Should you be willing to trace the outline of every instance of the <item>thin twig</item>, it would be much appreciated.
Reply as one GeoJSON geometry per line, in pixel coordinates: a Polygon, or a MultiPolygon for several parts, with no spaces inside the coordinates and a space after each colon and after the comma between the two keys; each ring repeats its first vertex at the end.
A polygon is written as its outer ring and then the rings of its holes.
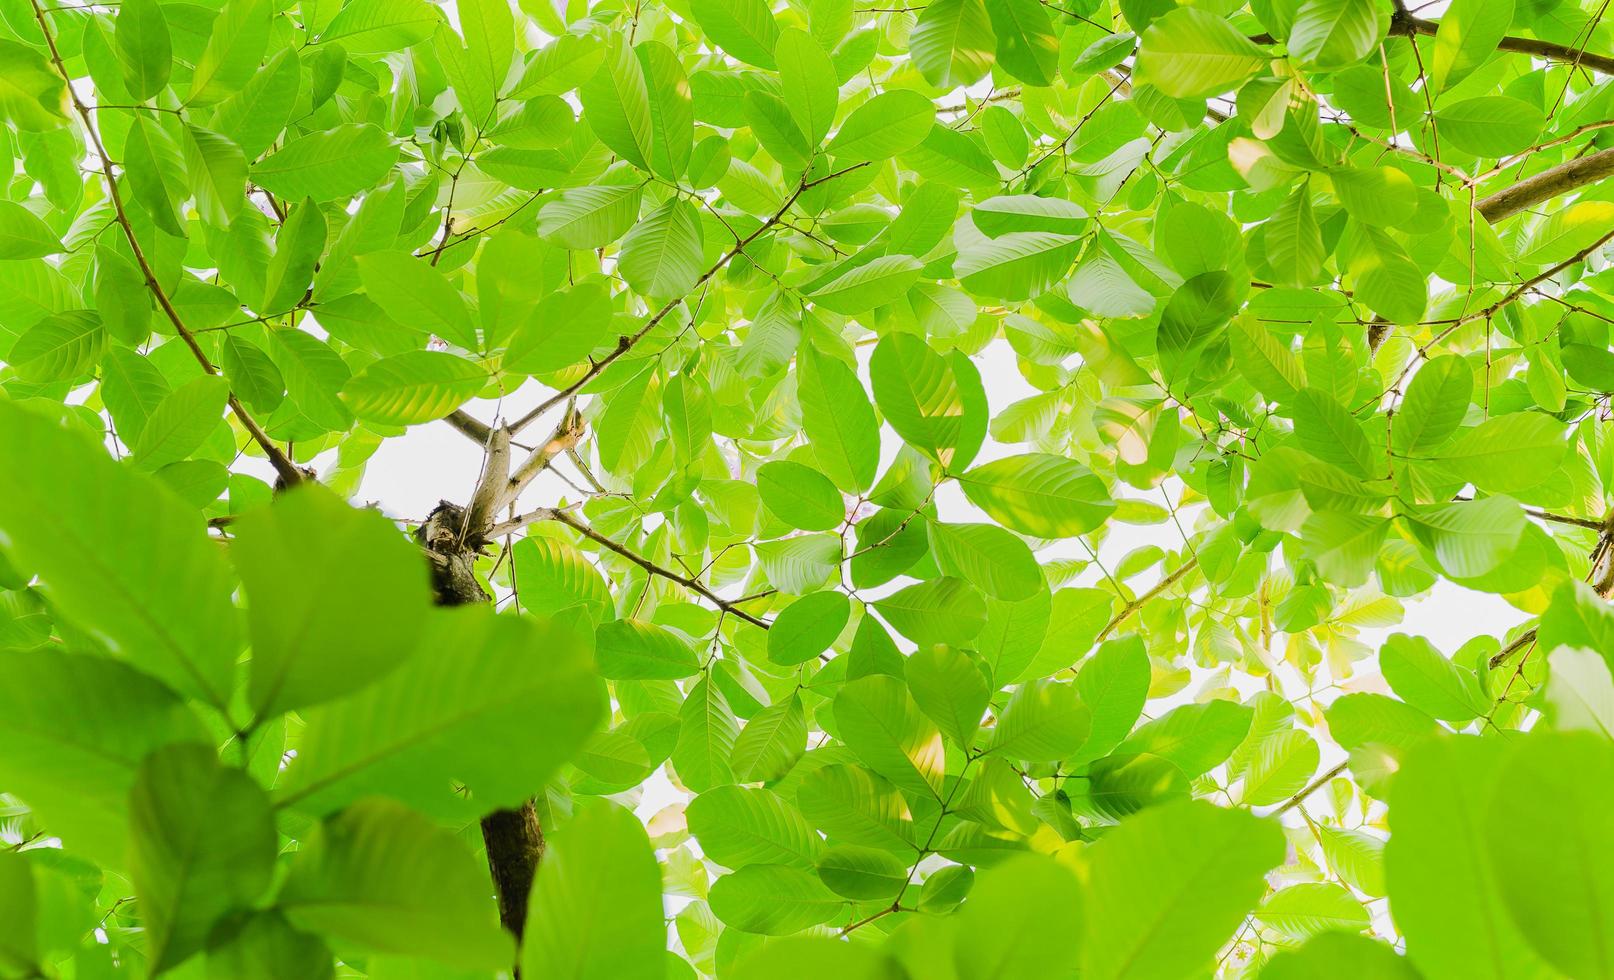
{"type": "MultiPolygon", "coordinates": [[[[186,326],[157,277],[130,223],[110,157],[92,120],[91,111],[75,90],[52,31],[38,0],[31,0],[32,8],[47,45],[54,68],[63,81],[70,99],[83,124],[107,184],[109,200],[147,286],[175,330],[208,375],[219,375],[219,371],[199,345],[194,335],[186,326]]],[[[285,486],[293,486],[304,481],[306,476],[273,441],[231,390],[227,398],[227,406],[264,452],[285,486]]]]}

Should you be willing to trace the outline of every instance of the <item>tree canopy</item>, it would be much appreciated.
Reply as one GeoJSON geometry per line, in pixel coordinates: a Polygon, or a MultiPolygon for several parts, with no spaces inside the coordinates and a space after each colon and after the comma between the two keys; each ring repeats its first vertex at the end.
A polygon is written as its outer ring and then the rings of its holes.
{"type": "Polygon", "coordinates": [[[1614,60],[1603,0],[1076,0],[74,0],[5,0],[0,18],[0,336],[0,975],[11,977],[813,979],[1614,978],[1614,428],[1614,272],[1614,60]],[[481,459],[472,493],[425,514],[390,514],[354,498],[377,449],[426,424],[458,431],[481,459]],[[1431,593],[1453,611],[1479,592],[1511,605],[1518,628],[1449,646],[1398,626],[1431,593]]]}

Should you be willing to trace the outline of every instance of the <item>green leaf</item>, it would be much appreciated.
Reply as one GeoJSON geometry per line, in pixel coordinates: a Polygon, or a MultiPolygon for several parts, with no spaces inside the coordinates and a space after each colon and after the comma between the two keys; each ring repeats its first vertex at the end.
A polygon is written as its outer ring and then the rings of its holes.
{"type": "Polygon", "coordinates": [[[827,590],[804,596],[784,608],[775,619],[768,632],[767,653],[769,661],[784,666],[796,666],[818,657],[827,650],[843,630],[850,616],[850,601],[843,592],[827,590]]]}
{"type": "Polygon", "coordinates": [[[292,199],[311,198],[316,201],[330,201],[350,197],[381,182],[398,158],[398,148],[381,128],[370,124],[349,124],[297,138],[252,166],[252,181],[275,193],[292,199]]]}
{"type": "Polygon", "coordinates": [[[1267,55],[1224,19],[1200,8],[1175,8],[1154,20],[1141,35],[1136,72],[1139,81],[1151,84],[1167,95],[1178,99],[1203,99],[1230,92],[1267,63],[1267,55]]]}
{"type": "Polygon", "coordinates": [[[736,778],[742,781],[769,781],[780,778],[792,770],[805,751],[807,735],[805,715],[799,698],[793,695],[788,699],[766,707],[753,716],[745,725],[734,742],[731,758],[731,767],[736,778]]]}
{"type": "Polygon", "coordinates": [[[701,264],[704,242],[699,217],[693,205],[682,199],[673,199],[640,221],[623,239],[618,267],[622,275],[635,290],[652,297],[680,297],[693,289],[702,272],[701,264]]]}
{"type": "Polygon", "coordinates": [[[770,92],[758,90],[746,92],[744,103],[744,116],[746,124],[763,148],[784,167],[797,171],[806,166],[813,149],[808,143],[807,138],[793,118],[788,104],[781,98],[770,92]]]}
{"type": "Polygon", "coordinates": [[[802,426],[820,467],[844,492],[863,493],[872,484],[879,459],[879,428],[867,395],[852,368],[809,344],[801,350],[798,363],[797,391],[802,413],[802,426]]]}
{"type": "Polygon", "coordinates": [[[17,41],[0,38],[0,116],[25,132],[48,132],[66,125],[71,104],[66,83],[41,53],[17,41]]]}
{"type": "Polygon", "coordinates": [[[832,890],[843,897],[855,900],[887,900],[897,895],[907,884],[909,867],[887,851],[855,845],[836,845],[825,850],[818,858],[817,871],[821,880],[832,890]]]}
{"type": "Polygon", "coordinates": [[[504,371],[522,374],[533,374],[559,370],[580,362],[607,339],[612,317],[611,297],[606,287],[598,281],[587,281],[545,297],[510,339],[502,365],[504,371]]]}
{"type": "Polygon", "coordinates": [[[14,260],[35,258],[58,253],[65,250],[61,240],[42,220],[24,206],[12,201],[0,201],[0,260],[14,260]]]}
{"type": "Polygon", "coordinates": [[[1534,265],[1556,265],[1593,246],[1607,234],[1607,230],[1614,222],[1614,203],[1602,201],[1578,201],[1565,208],[1553,210],[1543,221],[1532,230],[1524,242],[1518,261],[1534,265]]]}
{"type": "Polygon", "coordinates": [[[318,36],[320,44],[338,44],[350,54],[373,54],[400,51],[430,36],[443,17],[427,0],[349,0],[318,36]]]}
{"type": "Polygon", "coordinates": [[[151,969],[154,974],[177,965],[202,948],[215,924],[229,912],[249,907],[269,886],[278,849],[272,810],[266,793],[242,771],[221,766],[211,748],[193,744],[167,747],[148,757],[141,765],[130,793],[130,872],[142,912],[151,969]]]}
{"type": "Polygon", "coordinates": [[[1015,760],[1033,762],[1054,762],[1073,756],[1089,738],[1093,716],[1091,710],[1083,704],[1075,687],[1067,683],[1046,680],[1024,685],[1009,701],[991,735],[985,752],[1015,760]]]}
{"type": "Polygon", "coordinates": [[[353,425],[353,416],[337,394],[350,378],[348,366],[331,347],[310,334],[294,329],[279,329],[266,332],[271,344],[271,355],[285,381],[290,400],[308,421],[326,431],[342,431],[353,425]]]}
{"type": "Polygon", "coordinates": [[[848,316],[861,314],[893,302],[902,297],[919,278],[922,262],[908,255],[888,255],[878,257],[863,265],[852,269],[809,294],[815,305],[848,316]]]}
{"type": "Polygon", "coordinates": [[[1119,746],[1142,714],[1152,676],[1147,652],[1140,637],[1105,642],[1082,666],[1076,678],[1076,690],[1091,715],[1090,732],[1081,752],[1072,762],[1083,762],[1099,758],[1119,746]]]}
{"type": "Polygon", "coordinates": [[[1466,722],[1487,711],[1490,705],[1474,672],[1449,660],[1426,639],[1397,632],[1389,637],[1379,653],[1380,668],[1386,681],[1403,700],[1436,718],[1456,723],[1466,722]]]}
{"type": "Polygon", "coordinates": [[[1328,173],[1335,193],[1350,215],[1357,220],[1373,226],[1396,226],[1406,222],[1417,206],[1416,187],[1404,171],[1394,167],[1380,166],[1332,170],[1328,173]]]}
{"type": "Polygon", "coordinates": [[[739,725],[729,701],[708,673],[700,679],[687,695],[680,710],[680,727],[677,742],[670,756],[681,783],[696,792],[703,792],[714,787],[732,783],[735,775],[730,763],[739,733],[739,725]]]}
{"type": "Polygon", "coordinates": [[[292,861],[276,904],[297,927],[380,952],[426,957],[457,968],[491,970],[506,967],[515,957],[510,937],[499,928],[487,890],[486,872],[462,842],[424,816],[392,800],[376,798],[357,802],[323,823],[292,861]]]}
{"type": "Polygon", "coordinates": [[[207,538],[199,515],[147,477],[117,464],[97,445],[11,403],[0,403],[0,459],[49,461],[49,465],[17,467],[0,502],[0,530],[8,544],[7,553],[40,575],[58,612],[108,645],[112,652],[184,692],[218,706],[227,705],[241,640],[236,611],[229,601],[234,584],[221,552],[207,538]]]}
{"type": "Polygon", "coordinates": [[[185,702],[168,687],[126,665],[102,656],[66,651],[46,646],[27,651],[15,650],[0,654],[0,665],[10,682],[0,686],[0,732],[9,750],[0,754],[0,780],[73,850],[113,866],[121,866],[128,841],[129,792],[141,762],[153,751],[173,743],[208,744],[212,739],[185,702]]]}
{"type": "Polygon", "coordinates": [[[17,339],[7,360],[23,379],[35,382],[63,381],[78,378],[92,370],[101,357],[107,342],[106,331],[99,315],[87,310],[73,310],[48,316],[35,323],[17,339]]]}
{"type": "Polygon", "coordinates": [[[610,244],[623,236],[637,221],[643,185],[632,184],[620,186],[597,186],[574,188],[562,191],[558,197],[545,204],[539,212],[537,231],[540,237],[569,249],[595,249],[610,244]]]}
{"type": "Polygon", "coordinates": [[[1240,802],[1248,806],[1264,806],[1283,802],[1300,790],[1310,781],[1318,766],[1320,753],[1316,740],[1307,731],[1285,730],[1268,735],[1256,742],[1245,774],[1243,795],[1240,802]]]}
{"type": "Polygon", "coordinates": [[[880,161],[917,147],[934,125],[935,107],[928,99],[916,92],[906,89],[894,89],[883,92],[853,110],[825,150],[842,161],[880,161]]]}
{"type": "Polygon", "coordinates": [[[464,37],[469,64],[477,78],[476,84],[495,96],[500,95],[515,53],[515,20],[507,0],[468,0],[456,6],[461,32],[464,37]]]}
{"type": "Polygon", "coordinates": [[[690,9],[696,22],[707,37],[734,58],[759,68],[773,70],[777,68],[775,53],[780,33],[778,25],[764,0],[691,0],[690,9]]]}
{"type": "Polygon", "coordinates": [[[996,42],[996,63],[1008,74],[1030,85],[1045,86],[1052,84],[1056,77],[1060,46],[1048,14],[1036,0],[996,0],[986,4],[996,42]]]}
{"type": "Polygon", "coordinates": [[[1221,809],[1203,801],[1183,801],[1145,810],[1105,836],[1092,852],[1088,891],[1083,976],[1091,979],[1180,977],[1206,967],[1267,889],[1263,876],[1283,860],[1285,847],[1278,824],[1239,811],[1221,809]]]}
{"type": "Polygon", "coordinates": [[[592,675],[587,639],[573,620],[503,617],[481,607],[433,612],[418,641],[425,655],[415,657],[351,696],[323,703],[306,713],[306,727],[297,761],[285,775],[278,792],[278,804],[326,814],[367,795],[383,793],[408,802],[436,802],[450,778],[469,786],[481,811],[520,803],[582,745],[603,718],[605,703],[599,683],[592,675]],[[456,651],[452,657],[434,655],[445,648],[456,651]]]}
{"type": "Polygon", "coordinates": [[[120,4],[115,21],[116,52],[129,93],[135,100],[142,101],[156,95],[167,85],[173,63],[169,26],[160,5],[154,0],[134,0],[130,3],[120,4]]]}
{"type": "Polygon", "coordinates": [[[1546,124],[1546,118],[1539,108],[1514,97],[1487,95],[1463,100],[1446,106],[1436,111],[1434,118],[1437,130],[1441,137],[1462,151],[1485,157],[1499,157],[1525,149],[1537,139],[1546,124]]]}
{"type": "Polygon", "coordinates": [[[317,265],[327,243],[328,226],[324,214],[310,198],[293,209],[276,234],[274,254],[270,260],[264,278],[265,289],[262,307],[278,314],[304,302],[317,265]]]}
{"type": "Polygon", "coordinates": [[[832,840],[910,852],[915,847],[910,842],[913,831],[908,805],[894,785],[884,778],[859,767],[846,765],[828,765],[812,771],[803,778],[798,795],[799,806],[808,819],[832,840]]]}
{"type": "Polygon", "coordinates": [[[837,528],[846,518],[846,506],[839,491],[829,479],[813,468],[790,460],[776,460],[764,464],[757,470],[756,485],[764,505],[778,518],[793,527],[813,531],[825,531],[837,528]]]}
{"type": "Polygon", "coordinates": [[[884,674],[874,674],[846,683],[834,699],[834,716],[840,739],[873,770],[909,792],[939,797],[945,771],[945,753],[940,730],[919,708],[901,680],[884,674]]]}
{"type": "Polygon", "coordinates": [[[1462,422],[1472,397],[1473,371],[1464,358],[1457,355],[1447,355],[1430,360],[1413,376],[1392,431],[1395,446],[1401,452],[1412,453],[1434,449],[1444,444],[1462,422]]]}
{"type": "Polygon", "coordinates": [[[1370,0],[1305,0],[1295,13],[1287,41],[1289,53],[1319,71],[1337,71],[1360,62],[1376,49],[1383,35],[1378,10],[1370,0]]]}
{"type": "Polygon", "coordinates": [[[1543,967],[1512,922],[1498,885],[1486,805],[1498,783],[1503,743],[1475,738],[1426,739],[1403,759],[1396,781],[1395,801],[1390,814],[1391,836],[1385,852],[1387,881],[1394,900],[1395,923],[1406,937],[1409,958],[1430,976],[1508,977],[1526,975],[1543,967]]]}
{"type": "Polygon", "coordinates": [[[1298,393],[1294,403],[1294,423],[1296,439],[1302,449],[1319,459],[1339,467],[1359,477],[1372,477],[1382,466],[1383,460],[1376,457],[1359,422],[1331,395],[1322,391],[1308,389],[1298,393]]]}
{"type": "Polygon", "coordinates": [[[827,921],[841,911],[846,902],[825,886],[816,875],[794,867],[776,864],[750,865],[720,878],[712,885],[709,899],[712,911],[727,925],[742,932],[776,936],[788,935],[827,921]]]}
{"type": "Polygon", "coordinates": [[[585,808],[556,832],[547,847],[533,888],[521,950],[522,969],[525,975],[584,978],[657,980],[664,975],[666,934],[660,869],[645,830],[632,812],[607,803],[597,803],[585,808]]]}
{"type": "Polygon", "coordinates": [[[272,12],[268,0],[230,0],[223,7],[214,23],[205,48],[193,71],[188,103],[195,105],[213,104],[244,88],[258,70],[268,46],[272,12]]]}
{"type": "Polygon", "coordinates": [[[1225,761],[1249,733],[1254,711],[1247,706],[1223,700],[1214,700],[1201,704],[1185,704],[1136,729],[1116,750],[1117,754],[1151,754],[1171,761],[1190,778],[1199,776],[1225,761]]]}
{"type": "Polygon", "coordinates": [[[1045,293],[1063,279],[1080,248],[1081,239],[1073,235],[1042,231],[1030,232],[1009,232],[992,239],[968,242],[961,250],[954,264],[954,271],[965,288],[978,295],[1013,300],[1030,299],[1045,293]]]}
{"type": "Polygon", "coordinates": [[[700,843],[702,851],[708,858],[728,868],[738,869],[761,864],[781,864],[806,869],[812,868],[823,850],[822,842],[800,811],[783,797],[768,789],[721,786],[702,793],[689,803],[686,812],[690,832],[700,843]]]}
{"type": "Polygon", "coordinates": [[[1303,184],[1279,208],[1264,226],[1265,232],[1266,259],[1278,284],[1301,287],[1311,285],[1320,273],[1326,254],[1322,234],[1313,213],[1308,185],[1303,184]]]}
{"type": "Polygon", "coordinates": [[[1329,882],[1298,882],[1274,892],[1254,913],[1256,920],[1292,938],[1303,939],[1328,931],[1359,932],[1370,926],[1370,916],[1366,908],[1343,886],[1329,882]]]}
{"type": "Polygon", "coordinates": [[[996,43],[986,5],[982,0],[937,0],[923,8],[909,36],[909,54],[921,74],[932,84],[945,89],[971,85],[986,75],[995,59],[996,43]]]}
{"type": "Polygon", "coordinates": [[[351,379],[341,392],[344,401],[356,416],[367,421],[390,425],[412,425],[444,417],[473,397],[487,384],[487,371],[476,363],[444,352],[428,351],[411,351],[385,358],[370,364],[351,379]]]}
{"type": "Polygon", "coordinates": [[[1437,94],[1453,87],[1485,63],[1494,52],[1513,21],[1515,12],[1515,0],[1454,0],[1441,16],[1435,38],[1430,81],[1431,90],[1437,94]]]}
{"type": "Polygon", "coordinates": [[[1605,976],[1614,974],[1614,950],[1603,940],[1614,926],[1614,895],[1610,895],[1611,857],[1606,844],[1614,830],[1609,787],[1614,776],[1614,748],[1602,735],[1584,732],[1533,733],[1522,740],[1502,765],[1485,823],[1513,828],[1517,831],[1500,838],[1487,834],[1497,890],[1520,933],[1541,958],[1568,976],[1605,976]]]}
{"type": "Polygon", "coordinates": [[[985,411],[983,406],[971,403],[968,381],[954,372],[956,360],[950,363],[918,336],[898,332],[882,339],[870,360],[869,369],[874,395],[886,421],[909,444],[945,465],[965,465],[979,443],[978,438],[970,434],[970,409],[985,411]]]}
{"type": "Polygon", "coordinates": [[[335,975],[333,953],[318,937],[293,928],[278,911],[253,912],[243,921],[234,921],[220,930],[208,950],[208,976],[235,976],[244,980],[271,980],[285,976],[307,977],[311,980],[331,980],[335,975]]]}
{"type": "Polygon", "coordinates": [[[1418,980],[1419,975],[1415,968],[1387,944],[1344,932],[1327,931],[1320,933],[1298,948],[1281,950],[1269,960],[1260,975],[1263,980],[1351,980],[1355,978],[1372,977],[1382,980],[1418,980]]]}
{"type": "Polygon", "coordinates": [[[825,937],[786,937],[750,949],[738,962],[734,980],[812,980],[819,977],[837,977],[846,980],[884,980],[902,968],[892,958],[875,949],[825,937]]]}
{"type": "Polygon", "coordinates": [[[586,117],[597,138],[614,152],[647,171],[653,148],[653,128],[650,98],[644,74],[632,48],[622,38],[614,38],[606,47],[604,61],[593,77],[578,90],[586,117]]]}
{"type": "Polygon", "coordinates": [[[29,859],[13,850],[0,856],[0,912],[6,916],[7,926],[0,934],[0,966],[17,973],[38,972],[38,899],[33,869],[29,859]]]}
{"type": "Polygon", "coordinates": [[[191,178],[198,212],[205,220],[221,227],[229,225],[242,208],[248,169],[245,156],[241,149],[227,137],[192,126],[185,126],[184,148],[187,171],[191,178]]]}
{"type": "Polygon", "coordinates": [[[1568,731],[1579,730],[1598,732],[1607,736],[1614,735],[1614,684],[1607,661],[1593,650],[1558,647],[1549,654],[1550,675],[1543,695],[1545,713],[1555,729],[1568,731]]]}
{"type": "Polygon", "coordinates": [[[1330,511],[1314,511],[1305,520],[1300,529],[1302,549],[1329,581],[1342,587],[1356,587],[1365,583],[1373,571],[1393,522],[1380,516],[1330,511]]]}
{"type": "Polygon", "coordinates": [[[147,471],[190,457],[217,428],[225,409],[230,387],[224,379],[216,376],[206,375],[194,379],[166,396],[157,406],[141,430],[133,449],[135,464],[147,471]]]}
{"type": "Polygon", "coordinates": [[[1564,425],[1551,416],[1535,411],[1496,416],[1460,433],[1454,440],[1440,449],[1436,458],[1442,468],[1484,490],[1500,493],[1514,492],[1534,486],[1559,466],[1567,450],[1564,425]]]}
{"type": "Polygon", "coordinates": [[[394,320],[428,330],[469,350],[477,349],[476,330],[462,294],[438,270],[402,251],[381,251],[356,257],[359,275],[369,296],[394,320]]]}
{"type": "Polygon", "coordinates": [[[883,618],[900,633],[919,644],[942,642],[966,645],[980,633],[985,624],[986,610],[984,599],[978,591],[961,579],[942,577],[909,586],[873,603],[883,618]]]}
{"type": "Polygon", "coordinates": [[[1089,912],[1085,890],[1071,869],[1043,854],[1017,855],[981,873],[958,917],[958,935],[969,940],[954,943],[952,956],[960,978],[977,980],[1066,973],[1080,955],[1080,947],[1074,942],[1045,943],[1047,936],[1079,936],[1089,912]]]}
{"type": "Polygon", "coordinates": [[[838,77],[830,57],[811,34],[794,28],[785,28],[780,33],[775,52],[785,102],[797,124],[809,142],[815,146],[826,136],[833,124],[838,103],[838,77]]]}
{"type": "Polygon", "coordinates": [[[685,641],[669,630],[651,623],[633,619],[621,619],[601,624],[596,630],[596,660],[602,676],[623,679],[675,679],[694,675],[699,672],[701,665],[695,650],[685,641]]]}
{"type": "Polygon", "coordinates": [[[1025,454],[992,461],[960,475],[959,482],[970,502],[1006,527],[1032,536],[1047,538],[1071,537],[1087,533],[1104,522],[1116,507],[1102,481],[1084,467],[1068,458],[1044,454],[1025,454]]]}
{"type": "Polygon", "coordinates": [[[410,660],[416,654],[430,599],[425,569],[412,544],[377,511],[355,509],[324,489],[311,486],[280,495],[271,506],[246,513],[236,523],[232,554],[250,602],[248,620],[253,652],[248,701],[260,720],[346,695],[368,685],[410,660]]]}
{"type": "Polygon", "coordinates": [[[666,179],[676,180],[683,176],[689,166],[693,151],[694,133],[693,97],[687,75],[677,53],[663,43],[651,41],[639,44],[636,53],[647,81],[650,103],[653,139],[650,163],[652,169],[666,179]]]}
{"type": "Polygon", "coordinates": [[[974,660],[957,648],[942,643],[914,651],[907,661],[906,678],[913,700],[959,748],[971,748],[991,696],[986,676],[974,660]]]}
{"type": "Polygon", "coordinates": [[[1007,601],[1026,599],[1046,588],[1042,572],[1029,548],[1018,536],[992,524],[950,524],[936,523],[929,526],[931,548],[939,568],[946,574],[962,578],[990,596],[1007,601]]]}

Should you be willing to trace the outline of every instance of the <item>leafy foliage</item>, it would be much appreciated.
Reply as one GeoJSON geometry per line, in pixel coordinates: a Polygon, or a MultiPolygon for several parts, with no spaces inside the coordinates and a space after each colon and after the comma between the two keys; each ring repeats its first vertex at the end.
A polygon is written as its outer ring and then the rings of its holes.
{"type": "Polygon", "coordinates": [[[1592,0],[1452,0],[1426,21],[1395,0],[955,0],[868,6],[845,0],[353,0],[14,1],[0,16],[0,332],[0,976],[802,978],[1613,977],[1614,523],[1611,30],[1592,0]],[[371,458],[425,426],[466,436],[480,466],[442,479],[472,493],[425,516],[357,506],[371,458]],[[1460,622],[1450,650],[1406,616],[1483,594],[1518,612],[1506,636],[1460,622]]]}

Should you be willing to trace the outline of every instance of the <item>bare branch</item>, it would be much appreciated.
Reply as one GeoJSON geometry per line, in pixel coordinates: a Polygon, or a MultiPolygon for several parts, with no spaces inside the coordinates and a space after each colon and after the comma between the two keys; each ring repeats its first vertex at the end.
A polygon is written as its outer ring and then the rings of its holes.
{"type": "Polygon", "coordinates": [[[545,444],[529,454],[509,480],[501,495],[500,507],[512,504],[517,500],[521,492],[542,472],[548,468],[555,458],[570,451],[578,444],[585,430],[585,424],[581,414],[572,406],[563,417],[545,444]]]}
{"type": "MultiPolygon", "coordinates": [[[[1532,55],[1548,61],[1589,68],[1605,74],[1614,74],[1614,57],[1590,53],[1575,47],[1532,38],[1504,36],[1497,46],[1499,50],[1532,55]]],[[[1388,33],[1393,36],[1434,36],[1440,27],[1438,22],[1404,15],[1398,11],[1393,17],[1388,33]]]]}
{"type": "Polygon", "coordinates": [[[491,431],[490,427],[462,410],[456,410],[442,419],[481,447],[485,447],[488,443],[491,431]]]}
{"type": "Polygon", "coordinates": [[[1535,175],[1478,202],[1477,211],[1493,224],[1514,214],[1557,196],[1614,175],[1614,147],[1572,160],[1535,175]]]}
{"type": "Polygon", "coordinates": [[[465,516],[465,526],[461,529],[460,541],[478,544],[486,539],[494,522],[494,515],[503,501],[503,490],[509,480],[510,454],[510,430],[504,425],[491,430],[486,447],[486,456],[481,476],[465,516]]]}

